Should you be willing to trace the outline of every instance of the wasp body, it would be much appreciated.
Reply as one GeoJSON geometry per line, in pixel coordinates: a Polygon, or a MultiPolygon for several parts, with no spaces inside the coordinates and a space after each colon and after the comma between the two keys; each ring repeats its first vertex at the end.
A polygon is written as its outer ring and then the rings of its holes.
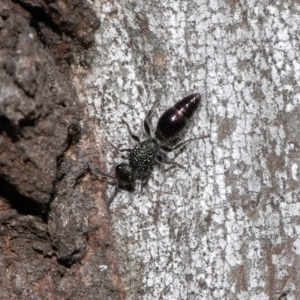
{"type": "Polygon", "coordinates": [[[132,191],[135,187],[135,183],[136,179],[140,179],[142,183],[147,180],[151,169],[155,162],[159,162],[176,165],[182,167],[181,165],[164,159],[164,152],[170,152],[183,146],[187,143],[198,138],[194,138],[178,143],[182,136],[185,129],[200,103],[201,96],[198,94],[192,94],[179,101],[175,105],[164,112],[159,119],[156,127],[155,138],[151,138],[151,131],[148,122],[148,120],[154,109],[155,104],[149,112],[144,122],[144,127],[146,132],[149,137],[147,140],[141,141],[137,136],[133,134],[128,126],[129,131],[133,139],[139,143],[132,149],[122,149],[118,151],[129,151],[129,164],[123,163],[117,165],[115,171],[116,175],[115,177],[109,176],[115,179],[116,188],[108,203],[108,208],[120,188],[126,189],[132,191]],[[173,143],[173,147],[169,146],[173,143]]]}
{"type": "Polygon", "coordinates": [[[156,138],[161,141],[166,142],[176,143],[186,128],[189,121],[192,117],[198,107],[200,103],[201,96],[198,94],[193,94],[184,98],[178,102],[172,107],[166,110],[161,116],[158,121],[155,133],[156,138]]]}

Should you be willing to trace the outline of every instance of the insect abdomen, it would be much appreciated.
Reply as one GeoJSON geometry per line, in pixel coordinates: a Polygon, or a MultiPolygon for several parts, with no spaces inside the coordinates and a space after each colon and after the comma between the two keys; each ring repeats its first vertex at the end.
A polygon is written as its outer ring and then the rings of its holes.
{"type": "Polygon", "coordinates": [[[178,102],[172,107],[166,110],[158,120],[157,127],[155,132],[156,138],[162,141],[166,140],[171,139],[179,135],[186,127],[189,120],[193,115],[199,105],[201,97],[199,94],[191,94],[178,102]]]}

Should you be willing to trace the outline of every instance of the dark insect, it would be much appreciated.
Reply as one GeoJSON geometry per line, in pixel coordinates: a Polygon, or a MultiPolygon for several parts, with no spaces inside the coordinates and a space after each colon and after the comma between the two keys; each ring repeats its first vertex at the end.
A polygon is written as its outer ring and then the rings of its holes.
{"type": "Polygon", "coordinates": [[[166,142],[176,143],[182,136],[182,134],[186,128],[189,120],[193,115],[200,103],[201,98],[199,94],[193,94],[184,98],[178,102],[172,107],[166,110],[159,119],[157,125],[155,133],[156,138],[161,141],[166,142]]]}
{"type": "Polygon", "coordinates": [[[155,133],[155,138],[151,138],[151,130],[148,121],[154,109],[156,102],[148,113],[144,122],[144,127],[149,138],[144,141],[140,141],[139,137],[133,134],[128,126],[129,133],[138,144],[132,149],[120,149],[121,152],[128,151],[129,153],[129,164],[123,163],[117,165],[115,169],[115,177],[102,173],[104,175],[114,179],[114,184],[116,185],[114,193],[107,202],[108,209],[119,189],[124,189],[132,192],[135,188],[135,183],[136,179],[141,179],[141,188],[149,177],[150,172],[153,164],[158,162],[175,165],[184,168],[180,164],[166,159],[164,152],[170,152],[183,146],[192,140],[199,139],[199,137],[189,139],[182,142],[178,143],[187,127],[189,121],[198,107],[200,103],[201,96],[198,94],[192,94],[179,101],[172,107],[166,110],[161,116],[158,121],[155,133]]]}

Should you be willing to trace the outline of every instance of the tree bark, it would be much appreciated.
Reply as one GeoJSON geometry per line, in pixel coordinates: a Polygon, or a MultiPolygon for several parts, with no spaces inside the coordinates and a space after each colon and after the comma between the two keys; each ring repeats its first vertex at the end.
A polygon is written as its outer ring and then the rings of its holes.
{"type": "Polygon", "coordinates": [[[80,103],[73,81],[74,76],[70,67],[77,64],[86,69],[88,55],[83,55],[92,44],[94,31],[99,27],[99,21],[92,9],[85,1],[11,1],[0,2],[0,197],[1,201],[0,228],[0,243],[1,247],[0,264],[1,280],[0,299],[98,299],[100,294],[103,299],[123,299],[122,292],[119,287],[113,243],[111,241],[111,225],[104,202],[100,200],[103,187],[95,174],[95,170],[100,164],[92,133],[84,111],[85,106],[80,103]]]}
{"type": "MultiPolygon", "coordinates": [[[[157,99],[158,105],[152,119],[153,128],[163,111],[185,96],[198,91],[202,96],[202,104],[185,138],[207,134],[211,137],[192,142],[169,157],[186,167],[186,170],[162,165],[155,166],[147,186],[141,193],[138,188],[133,194],[123,192],[118,194],[111,208],[115,237],[119,252],[121,278],[129,299],[300,299],[299,232],[299,113],[299,6],[291,1],[285,3],[264,1],[150,1],[128,2],[100,2],[97,12],[102,24],[96,34],[97,50],[91,74],[87,82],[87,97],[91,116],[95,116],[95,130],[99,144],[103,145],[108,169],[112,174],[115,165],[126,160],[109,144],[130,149],[135,145],[123,123],[128,123],[135,134],[146,140],[142,123],[148,110],[157,99]]],[[[112,188],[107,191],[108,198],[112,193],[112,188]]]]}
{"type": "Polygon", "coordinates": [[[263,1],[242,2],[234,1],[95,1],[92,7],[84,1],[18,1],[0,0],[0,191],[1,299],[254,299],[300,299],[299,174],[299,58],[299,5],[291,1],[283,3],[263,1]],[[139,185],[134,192],[119,191],[108,213],[106,203],[114,189],[99,173],[107,172],[113,176],[117,163],[129,161],[116,148],[132,148],[137,144],[131,138],[125,123],[143,140],[147,138],[142,124],[154,101],[158,102],[151,119],[152,135],[160,115],[182,98],[195,92],[201,93],[201,105],[184,137],[207,136],[191,142],[183,148],[168,154],[168,158],[180,163],[185,169],[155,164],[147,185],[140,191],[139,185]]]}

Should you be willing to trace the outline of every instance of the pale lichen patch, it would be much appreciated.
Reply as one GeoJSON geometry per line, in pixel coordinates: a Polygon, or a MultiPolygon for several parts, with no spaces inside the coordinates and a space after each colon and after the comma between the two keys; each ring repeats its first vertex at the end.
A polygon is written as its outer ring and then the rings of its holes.
{"type": "MultiPolygon", "coordinates": [[[[294,283],[287,300],[300,295],[297,274],[286,284],[289,275],[300,268],[292,265],[300,256],[299,227],[300,215],[298,178],[300,121],[299,116],[300,91],[299,34],[299,6],[277,2],[267,6],[261,1],[244,2],[194,1],[149,1],[121,3],[102,1],[97,10],[102,23],[96,37],[97,53],[89,80],[90,88],[89,94],[90,114],[97,119],[96,130],[99,139],[132,148],[134,143],[126,132],[123,120],[128,122],[137,134],[145,138],[142,126],[143,118],[155,100],[160,99],[153,116],[153,125],[164,109],[192,92],[201,92],[203,102],[187,135],[211,134],[209,139],[191,142],[185,149],[174,156],[176,161],[186,166],[187,170],[156,166],[148,184],[141,193],[138,188],[133,194],[120,193],[112,205],[112,211],[116,242],[120,253],[121,275],[129,299],[274,299],[294,283]],[[240,280],[237,269],[243,274],[240,280]]],[[[108,145],[104,148],[108,168],[111,169],[122,160],[121,156],[108,145]]]]}

